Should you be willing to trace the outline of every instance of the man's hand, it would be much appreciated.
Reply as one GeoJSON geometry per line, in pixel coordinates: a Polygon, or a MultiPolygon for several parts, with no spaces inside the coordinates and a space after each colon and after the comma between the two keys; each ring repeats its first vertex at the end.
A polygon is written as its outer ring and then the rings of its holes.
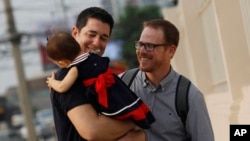
{"type": "Polygon", "coordinates": [[[116,141],[147,141],[146,136],[146,135],[143,129],[135,129],[130,131],[127,133],[127,134],[118,140],[116,141]]]}

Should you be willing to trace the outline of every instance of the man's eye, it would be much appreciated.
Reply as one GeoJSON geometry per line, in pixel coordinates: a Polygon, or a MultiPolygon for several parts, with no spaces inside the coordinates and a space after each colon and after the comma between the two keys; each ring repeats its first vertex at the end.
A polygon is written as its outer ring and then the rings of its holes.
{"type": "Polygon", "coordinates": [[[146,46],[150,48],[154,47],[153,46],[153,44],[147,44],[146,46]]]}
{"type": "Polygon", "coordinates": [[[139,46],[144,46],[146,44],[142,43],[139,43],[139,46]]]}
{"type": "Polygon", "coordinates": [[[101,37],[101,40],[106,41],[109,39],[106,37],[101,37]]]}
{"type": "Polygon", "coordinates": [[[95,37],[97,35],[93,34],[90,34],[87,36],[91,37],[95,37]]]}

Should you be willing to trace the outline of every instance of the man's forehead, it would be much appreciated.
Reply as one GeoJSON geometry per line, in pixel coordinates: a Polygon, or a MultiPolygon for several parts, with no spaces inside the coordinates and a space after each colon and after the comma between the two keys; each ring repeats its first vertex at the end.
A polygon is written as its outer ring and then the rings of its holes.
{"type": "Polygon", "coordinates": [[[96,19],[92,19],[94,18],[90,19],[89,18],[88,22],[87,22],[85,27],[82,27],[86,30],[85,31],[93,33],[98,33],[96,34],[104,35],[109,37],[110,31],[110,26],[108,24],[96,19]]]}

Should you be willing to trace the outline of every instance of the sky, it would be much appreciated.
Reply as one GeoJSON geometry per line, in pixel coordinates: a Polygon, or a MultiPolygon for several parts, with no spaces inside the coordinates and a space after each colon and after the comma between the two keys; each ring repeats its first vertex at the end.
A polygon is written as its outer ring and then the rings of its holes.
{"type": "MultiPolygon", "coordinates": [[[[39,1],[29,0],[10,0],[12,5],[15,20],[16,28],[18,32],[23,32],[30,33],[44,30],[44,24],[54,20],[58,20],[62,19],[66,17],[69,28],[74,24],[74,19],[80,11],[88,7],[93,6],[101,6],[100,0],[43,0],[39,1]],[[65,15],[62,9],[61,2],[65,3],[66,7],[65,15]]],[[[40,55],[38,51],[38,38],[31,38],[23,37],[20,47],[22,54],[22,59],[24,66],[25,78],[28,79],[36,77],[43,74],[43,71],[41,63],[40,55]]],[[[12,54],[12,46],[8,43],[0,43],[0,96],[9,88],[17,85],[17,77],[15,69],[15,65],[12,54]]],[[[5,37],[7,33],[6,16],[4,10],[4,0],[0,0],[0,38],[5,37]]]]}

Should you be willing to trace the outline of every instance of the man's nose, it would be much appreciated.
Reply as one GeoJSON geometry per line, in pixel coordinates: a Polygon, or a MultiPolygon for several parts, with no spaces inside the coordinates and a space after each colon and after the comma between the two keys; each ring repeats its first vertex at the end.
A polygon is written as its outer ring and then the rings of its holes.
{"type": "Polygon", "coordinates": [[[101,41],[99,37],[95,37],[97,38],[94,38],[92,43],[96,46],[99,46],[101,42],[101,41]]]}

